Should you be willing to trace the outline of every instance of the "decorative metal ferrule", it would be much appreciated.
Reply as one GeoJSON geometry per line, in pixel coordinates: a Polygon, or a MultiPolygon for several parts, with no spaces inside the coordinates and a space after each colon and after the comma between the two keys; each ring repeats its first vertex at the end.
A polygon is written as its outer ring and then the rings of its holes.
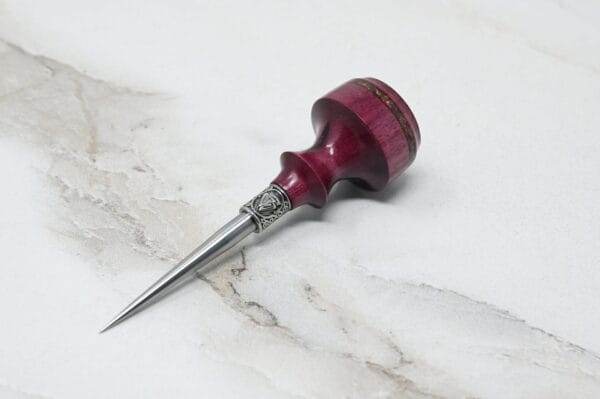
{"type": "Polygon", "coordinates": [[[245,204],[239,211],[251,215],[257,227],[257,232],[261,232],[277,220],[291,209],[291,203],[285,191],[277,185],[271,184],[270,186],[245,204]]]}

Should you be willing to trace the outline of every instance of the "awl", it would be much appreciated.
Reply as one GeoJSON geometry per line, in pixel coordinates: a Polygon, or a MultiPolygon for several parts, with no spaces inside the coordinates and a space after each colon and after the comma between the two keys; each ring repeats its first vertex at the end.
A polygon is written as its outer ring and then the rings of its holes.
{"type": "Polygon", "coordinates": [[[198,271],[252,233],[260,233],[288,212],[303,205],[309,205],[319,208],[325,205],[329,193],[333,185],[340,180],[349,180],[366,189],[381,190],[392,180],[403,172],[414,161],[420,142],[420,133],[415,117],[403,99],[390,87],[381,81],[373,78],[350,80],[317,100],[312,107],[312,123],[317,137],[312,147],[301,152],[284,152],[281,156],[282,170],[268,187],[241,207],[239,214],[221,228],[132,302],[104,327],[101,332],[114,326],[149,304],[160,293],[192,272],[198,271]]]}

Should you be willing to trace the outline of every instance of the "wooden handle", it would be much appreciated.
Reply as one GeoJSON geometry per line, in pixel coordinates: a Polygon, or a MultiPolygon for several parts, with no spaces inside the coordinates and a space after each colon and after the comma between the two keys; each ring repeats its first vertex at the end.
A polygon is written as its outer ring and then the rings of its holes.
{"type": "Polygon", "coordinates": [[[374,78],[367,78],[348,81],[316,101],[312,109],[312,122],[317,138],[313,146],[306,150],[298,152],[284,152],[281,156],[282,171],[272,182],[285,190],[293,208],[306,204],[321,208],[326,202],[328,194],[335,183],[340,180],[348,179],[363,187],[373,190],[380,190],[407,168],[415,158],[417,149],[420,144],[420,132],[413,114],[406,103],[394,90],[384,83],[374,78]]]}

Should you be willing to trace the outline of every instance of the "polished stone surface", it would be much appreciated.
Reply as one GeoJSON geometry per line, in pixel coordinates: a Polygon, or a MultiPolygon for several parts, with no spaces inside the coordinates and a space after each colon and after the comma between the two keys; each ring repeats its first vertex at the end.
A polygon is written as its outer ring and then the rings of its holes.
{"type": "Polygon", "coordinates": [[[600,200],[600,53],[599,6],[593,1],[570,3],[536,0],[522,3],[449,1],[383,2],[372,6],[333,2],[290,4],[279,3],[106,1],[0,1],[0,248],[2,256],[0,307],[0,397],[15,398],[241,398],[600,398],[600,200]],[[278,153],[308,146],[312,141],[308,112],[314,98],[349,78],[370,75],[383,79],[400,92],[415,111],[424,140],[414,166],[387,191],[373,195],[341,184],[326,210],[299,209],[222,261],[221,266],[106,334],[97,331],[118,310],[236,212],[240,205],[266,186],[278,170],[278,153]]]}

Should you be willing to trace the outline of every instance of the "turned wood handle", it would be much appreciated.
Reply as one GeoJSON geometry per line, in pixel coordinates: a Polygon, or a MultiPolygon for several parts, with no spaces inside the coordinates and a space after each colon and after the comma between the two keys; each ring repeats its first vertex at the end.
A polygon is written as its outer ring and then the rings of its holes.
{"type": "Polygon", "coordinates": [[[403,172],[413,161],[420,143],[420,134],[416,119],[406,103],[391,87],[374,78],[350,80],[327,94],[315,102],[312,109],[312,122],[317,138],[312,147],[301,152],[284,152],[281,156],[282,171],[272,182],[286,191],[293,208],[306,204],[321,208],[326,202],[328,194],[336,182],[345,179],[350,180],[363,187],[373,190],[381,190],[393,179],[403,172]]]}

